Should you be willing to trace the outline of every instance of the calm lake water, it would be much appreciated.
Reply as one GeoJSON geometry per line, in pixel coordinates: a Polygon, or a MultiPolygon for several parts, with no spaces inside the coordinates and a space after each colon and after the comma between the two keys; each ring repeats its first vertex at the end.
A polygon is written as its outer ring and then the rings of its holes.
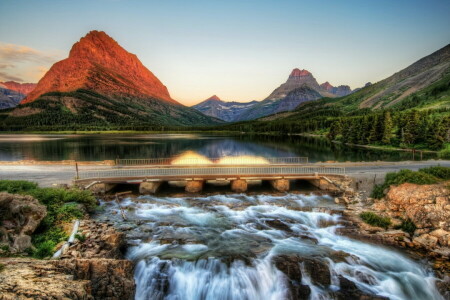
{"type": "MultiPolygon", "coordinates": [[[[407,152],[372,150],[333,144],[324,139],[309,137],[285,137],[238,135],[234,136],[193,134],[98,134],[94,135],[0,135],[0,160],[4,161],[27,160],[46,160],[50,161],[67,160],[89,161],[110,160],[118,158],[163,158],[176,156],[191,151],[212,158],[246,155],[270,157],[308,157],[310,162],[327,161],[373,161],[380,160],[389,161],[412,160],[412,154],[407,152]]],[[[424,154],[423,159],[436,158],[436,154],[424,154]]],[[[415,159],[419,160],[420,156],[416,154],[415,159]]]]}

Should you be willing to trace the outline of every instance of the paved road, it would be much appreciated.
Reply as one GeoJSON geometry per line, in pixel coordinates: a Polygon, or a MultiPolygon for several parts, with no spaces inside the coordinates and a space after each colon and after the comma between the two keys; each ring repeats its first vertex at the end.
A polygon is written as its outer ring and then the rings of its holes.
{"type": "MultiPolygon", "coordinates": [[[[75,166],[71,165],[0,165],[0,179],[6,179],[27,180],[37,182],[42,186],[51,186],[54,184],[70,184],[75,175],[75,166]]],[[[325,164],[328,166],[337,166],[346,168],[346,174],[359,180],[363,187],[366,182],[375,183],[379,183],[384,179],[384,175],[389,172],[394,172],[403,169],[417,170],[421,168],[438,165],[450,167],[450,160],[442,161],[444,160],[437,161],[431,160],[426,161],[380,162],[354,163],[341,163],[325,164]]],[[[80,169],[87,170],[91,170],[101,168],[108,169],[112,167],[108,166],[80,166],[80,169]]],[[[319,164],[310,164],[313,165],[321,165],[319,164]]],[[[370,189],[369,185],[366,189],[370,189]]]]}

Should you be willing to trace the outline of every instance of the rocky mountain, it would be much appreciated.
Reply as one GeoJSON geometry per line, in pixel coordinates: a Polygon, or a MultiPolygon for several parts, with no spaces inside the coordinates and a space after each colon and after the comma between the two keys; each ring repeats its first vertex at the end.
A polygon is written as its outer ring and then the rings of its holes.
{"type": "Polygon", "coordinates": [[[332,94],[337,97],[340,97],[345,96],[352,93],[352,92],[351,88],[347,85],[341,85],[337,87],[332,86],[328,81],[320,85],[320,87],[322,90],[332,94]]]}
{"type": "Polygon", "coordinates": [[[315,100],[322,98],[321,94],[315,90],[305,84],[288,92],[283,98],[276,100],[266,99],[258,103],[251,108],[241,113],[236,120],[238,121],[251,120],[270,115],[282,112],[294,110],[299,104],[305,102],[315,100]]]}
{"type": "Polygon", "coordinates": [[[10,90],[11,90],[21,93],[19,94],[27,95],[31,92],[33,91],[37,84],[35,83],[20,83],[13,81],[9,81],[5,82],[0,82],[4,87],[10,90]]]}
{"type": "Polygon", "coordinates": [[[322,89],[319,85],[317,81],[314,77],[310,72],[306,70],[302,70],[295,68],[288,77],[287,81],[274,90],[265,100],[278,100],[283,98],[287,96],[287,94],[295,89],[305,85],[314,90],[318,92],[323,96],[327,96],[332,97],[332,94],[322,89]]]}
{"type": "Polygon", "coordinates": [[[296,68],[290,74],[287,81],[274,90],[267,98],[241,114],[236,120],[240,121],[256,119],[262,117],[282,112],[294,110],[299,105],[302,103],[319,99],[325,97],[331,98],[344,96],[352,92],[349,86],[342,85],[334,88],[328,81],[320,85],[309,71],[296,68]]]}
{"type": "Polygon", "coordinates": [[[229,122],[233,122],[238,120],[239,116],[252,107],[258,104],[258,101],[244,102],[229,101],[231,102],[222,101],[219,97],[215,95],[191,107],[201,112],[206,115],[220,119],[229,122]]]}
{"type": "Polygon", "coordinates": [[[17,106],[25,97],[25,95],[18,92],[14,90],[8,89],[5,85],[1,84],[0,85],[0,109],[4,109],[13,108],[17,106]]]}
{"type": "Polygon", "coordinates": [[[20,120],[22,125],[33,126],[75,125],[88,124],[99,127],[113,125],[127,126],[156,125],[165,126],[216,124],[220,121],[204,115],[194,109],[186,107],[172,99],[167,89],[156,76],[143,65],[135,55],[128,52],[104,32],[98,31],[92,31],[73,45],[68,58],[54,64],[39,82],[34,90],[28,94],[19,107],[14,110],[5,121],[5,125],[15,124],[20,120]]]}

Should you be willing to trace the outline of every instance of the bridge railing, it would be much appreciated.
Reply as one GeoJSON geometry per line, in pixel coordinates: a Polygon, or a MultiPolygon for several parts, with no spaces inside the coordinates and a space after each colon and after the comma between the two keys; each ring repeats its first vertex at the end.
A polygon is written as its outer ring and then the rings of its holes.
{"type": "Polygon", "coordinates": [[[237,166],[219,167],[221,166],[207,167],[179,168],[171,167],[149,168],[112,169],[96,170],[80,171],[78,177],[79,180],[86,179],[119,178],[148,178],[163,179],[168,177],[172,178],[201,177],[213,177],[217,178],[228,177],[265,177],[285,176],[306,175],[345,175],[345,168],[339,167],[305,166],[299,166],[293,165],[291,166],[237,166]]]}
{"type": "Polygon", "coordinates": [[[168,165],[187,166],[210,165],[263,165],[268,164],[272,165],[289,164],[304,164],[308,163],[308,157],[254,157],[246,156],[242,157],[238,156],[228,156],[230,157],[214,158],[184,158],[180,157],[164,158],[134,159],[115,159],[116,166],[142,166],[146,165],[149,166],[168,165]]]}

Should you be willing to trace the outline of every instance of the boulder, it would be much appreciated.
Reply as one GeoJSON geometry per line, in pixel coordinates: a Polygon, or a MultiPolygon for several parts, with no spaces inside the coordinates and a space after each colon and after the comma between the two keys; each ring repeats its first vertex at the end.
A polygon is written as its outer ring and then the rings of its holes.
{"type": "Polygon", "coordinates": [[[0,193],[0,211],[2,212],[0,216],[0,243],[9,247],[11,252],[21,252],[32,246],[30,236],[35,230],[43,219],[47,214],[46,207],[30,196],[5,193],[0,193]]]}

